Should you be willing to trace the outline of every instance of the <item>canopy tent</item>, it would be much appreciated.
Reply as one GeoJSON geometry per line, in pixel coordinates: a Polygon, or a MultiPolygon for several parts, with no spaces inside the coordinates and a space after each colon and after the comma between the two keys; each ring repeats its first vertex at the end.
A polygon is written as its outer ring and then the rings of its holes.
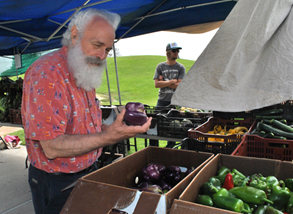
{"type": "Polygon", "coordinates": [[[226,112],[235,112],[248,111],[276,104],[293,99],[293,9],[292,11],[293,0],[240,0],[232,10],[211,41],[179,85],[172,99],[172,104],[195,108],[226,112]]]}
{"type": "Polygon", "coordinates": [[[0,0],[0,56],[31,53],[57,48],[61,46],[60,42],[62,35],[66,29],[68,23],[73,15],[84,8],[88,7],[108,10],[120,14],[122,19],[116,34],[117,41],[122,38],[130,37],[163,30],[174,30],[179,32],[198,33],[205,32],[219,27],[222,22],[227,16],[236,3],[236,0],[85,0],[60,0],[56,1],[46,0],[28,0],[24,1],[14,0],[0,0]]]}
{"type": "MultiPolygon", "coordinates": [[[[78,11],[88,7],[107,10],[118,13],[121,17],[121,22],[116,32],[116,42],[123,38],[131,37],[158,31],[168,30],[172,31],[192,33],[203,33],[218,28],[228,15],[237,2],[237,0],[60,0],[52,2],[51,0],[28,0],[24,1],[12,0],[8,1],[4,0],[0,0],[0,56],[33,53],[61,47],[61,43],[62,35],[66,29],[69,21],[78,11]]],[[[121,104],[120,92],[118,74],[116,65],[117,84],[120,104],[121,104]]],[[[109,82],[108,83],[109,98],[111,103],[111,98],[109,82]]],[[[16,70],[16,75],[22,74],[16,70]]],[[[106,68],[106,74],[108,78],[108,72],[106,68]]],[[[114,47],[114,58],[116,59],[114,47]]]]}

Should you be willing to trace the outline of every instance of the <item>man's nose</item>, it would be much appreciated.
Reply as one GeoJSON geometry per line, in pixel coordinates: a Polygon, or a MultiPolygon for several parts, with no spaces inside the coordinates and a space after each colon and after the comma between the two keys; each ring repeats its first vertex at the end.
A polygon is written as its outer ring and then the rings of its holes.
{"type": "Polygon", "coordinates": [[[106,59],[107,58],[107,54],[106,50],[100,50],[96,55],[96,57],[101,59],[102,60],[106,59]]]}

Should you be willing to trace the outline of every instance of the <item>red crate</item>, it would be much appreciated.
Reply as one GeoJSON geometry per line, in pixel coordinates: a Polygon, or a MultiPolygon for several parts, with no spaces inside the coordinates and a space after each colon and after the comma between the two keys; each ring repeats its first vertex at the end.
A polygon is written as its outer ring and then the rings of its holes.
{"type": "Polygon", "coordinates": [[[188,132],[188,137],[196,139],[201,142],[208,142],[208,138],[214,138],[223,139],[223,143],[233,142],[240,143],[242,139],[243,135],[239,134],[227,135],[223,135],[207,134],[207,132],[213,130],[213,129],[215,125],[219,125],[223,127],[227,126],[226,127],[227,130],[232,129],[238,126],[243,126],[247,128],[250,133],[252,125],[257,121],[253,118],[243,119],[242,118],[236,119],[237,118],[229,119],[225,119],[210,117],[206,122],[194,129],[189,129],[188,132]]]}
{"type": "Polygon", "coordinates": [[[261,136],[246,134],[248,135],[245,135],[242,141],[233,152],[231,155],[238,156],[244,156],[261,158],[276,159],[284,161],[292,161],[293,151],[293,140],[283,140],[277,139],[265,138],[259,137],[261,136]]]}

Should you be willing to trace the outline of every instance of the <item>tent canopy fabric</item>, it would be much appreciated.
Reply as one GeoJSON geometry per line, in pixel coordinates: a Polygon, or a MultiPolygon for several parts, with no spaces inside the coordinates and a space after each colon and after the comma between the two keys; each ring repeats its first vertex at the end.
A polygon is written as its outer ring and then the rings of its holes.
{"type": "Polygon", "coordinates": [[[235,112],[248,111],[276,104],[293,99],[293,9],[292,11],[293,0],[240,0],[232,10],[213,38],[194,64],[177,88],[171,102],[175,105],[201,109],[225,112],[235,112]]]}
{"type": "Polygon", "coordinates": [[[86,0],[60,0],[56,1],[46,0],[27,0],[23,1],[15,0],[0,0],[0,56],[9,55],[13,55],[19,53],[24,54],[48,50],[61,47],[60,41],[68,23],[73,15],[80,10],[88,7],[107,10],[118,13],[121,17],[121,23],[116,33],[116,39],[126,38],[158,31],[174,29],[179,32],[200,33],[208,31],[218,27],[227,16],[237,2],[236,0],[86,0]]]}

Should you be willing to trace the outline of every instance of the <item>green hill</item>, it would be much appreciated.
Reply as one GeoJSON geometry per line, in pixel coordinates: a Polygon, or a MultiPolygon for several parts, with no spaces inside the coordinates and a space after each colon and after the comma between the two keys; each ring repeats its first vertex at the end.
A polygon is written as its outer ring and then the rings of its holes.
{"type": "MultiPolygon", "coordinates": [[[[130,101],[136,102],[140,102],[152,106],[156,105],[158,94],[158,89],[154,87],[154,82],[153,78],[157,64],[161,62],[166,61],[166,57],[162,56],[128,56],[126,57],[117,57],[117,62],[118,74],[120,90],[121,100],[121,104],[123,105],[130,101]]],[[[119,103],[118,91],[116,77],[115,65],[114,58],[107,58],[108,69],[110,85],[111,97],[113,105],[118,105],[119,103]]],[[[101,86],[97,91],[98,94],[104,95],[105,99],[101,99],[101,103],[105,105],[109,105],[109,99],[107,81],[105,72],[103,82],[101,86]]],[[[190,60],[178,59],[177,61],[181,63],[185,66],[187,72],[191,68],[195,61],[190,60]]]]}
{"type": "MultiPolygon", "coordinates": [[[[155,106],[157,101],[158,94],[158,90],[154,86],[154,82],[153,78],[157,64],[166,60],[166,56],[151,56],[145,55],[143,56],[135,56],[117,57],[117,63],[119,83],[121,100],[121,104],[123,105],[131,101],[136,102],[140,102],[151,106],[155,106]]],[[[119,105],[119,100],[117,83],[116,79],[115,62],[113,57],[107,58],[107,62],[109,77],[111,95],[112,105],[119,105]]],[[[108,89],[106,76],[106,72],[104,72],[103,81],[102,85],[97,89],[97,93],[102,96],[101,104],[106,105],[110,105],[109,98],[108,89]]],[[[186,67],[187,72],[195,62],[191,60],[179,59],[177,61],[181,63],[186,67]]],[[[24,67],[18,70],[23,72],[34,62],[30,59],[23,59],[23,63],[24,67]]],[[[7,70],[7,73],[12,72],[14,65],[13,63],[12,69],[7,70]]],[[[41,55],[34,55],[34,61],[41,55]]],[[[18,76],[24,79],[24,73],[18,76]]],[[[16,80],[16,76],[10,77],[12,80],[16,80]]]]}

